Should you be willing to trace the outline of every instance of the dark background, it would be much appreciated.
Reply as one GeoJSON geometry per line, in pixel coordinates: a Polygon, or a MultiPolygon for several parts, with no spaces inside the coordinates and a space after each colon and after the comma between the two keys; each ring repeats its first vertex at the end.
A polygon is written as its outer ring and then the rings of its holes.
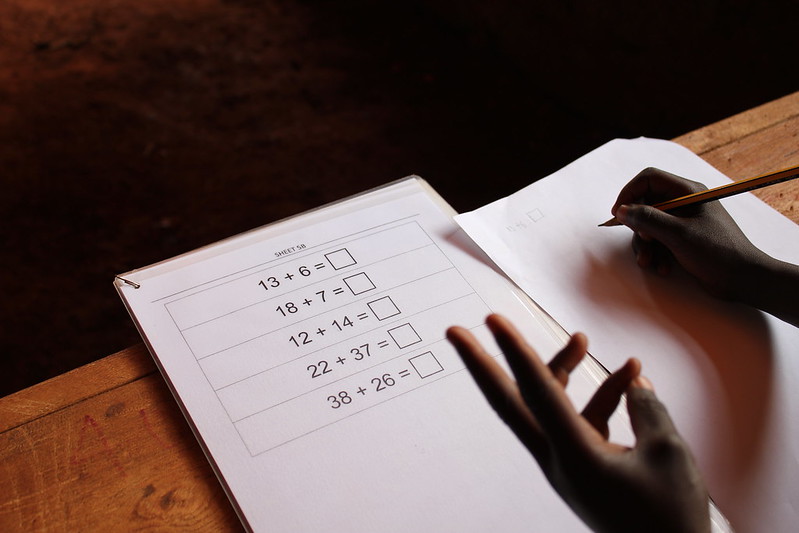
{"type": "Polygon", "coordinates": [[[140,342],[138,336],[111,284],[114,276],[412,173],[423,175],[457,210],[466,211],[515,191],[614,137],[673,137],[799,89],[795,24],[799,14],[796,1],[608,2],[494,2],[405,0],[401,2],[240,0],[4,0],[0,4],[0,167],[2,174],[0,241],[0,395],[4,395],[140,342]]]}

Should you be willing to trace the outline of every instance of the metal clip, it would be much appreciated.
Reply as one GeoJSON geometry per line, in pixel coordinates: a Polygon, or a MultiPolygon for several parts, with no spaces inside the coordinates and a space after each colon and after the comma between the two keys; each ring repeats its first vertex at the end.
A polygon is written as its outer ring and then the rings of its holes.
{"type": "Polygon", "coordinates": [[[120,280],[126,284],[131,286],[135,288],[135,289],[139,289],[141,286],[140,284],[130,280],[123,278],[120,276],[116,275],[115,278],[116,279],[120,280]]]}

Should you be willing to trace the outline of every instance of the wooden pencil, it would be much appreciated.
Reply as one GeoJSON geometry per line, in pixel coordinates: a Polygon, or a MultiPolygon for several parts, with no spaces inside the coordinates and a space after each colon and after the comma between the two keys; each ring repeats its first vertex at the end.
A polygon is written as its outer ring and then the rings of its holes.
{"type": "MultiPolygon", "coordinates": [[[[696,205],[720,199],[794,179],[799,177],[799,165],[782,170],[753,177],[710,189],[697,192],[653,205],[655,208],[666,211],[689,205],[696,205]]],[[[601,227],[617,226],[621,224],[615,217],[599,225],[601,227]]]]}

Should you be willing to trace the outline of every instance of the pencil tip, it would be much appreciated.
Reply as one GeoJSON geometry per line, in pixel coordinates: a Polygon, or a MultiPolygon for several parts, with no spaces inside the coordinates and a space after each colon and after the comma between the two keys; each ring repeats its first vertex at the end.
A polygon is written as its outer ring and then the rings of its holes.
{"type": "Polygon", "coordinates": [[[598,225],[598,227],[609,227],[616,226],[620,225],[620,223],[615,217],[605,222],[598,225]]]}

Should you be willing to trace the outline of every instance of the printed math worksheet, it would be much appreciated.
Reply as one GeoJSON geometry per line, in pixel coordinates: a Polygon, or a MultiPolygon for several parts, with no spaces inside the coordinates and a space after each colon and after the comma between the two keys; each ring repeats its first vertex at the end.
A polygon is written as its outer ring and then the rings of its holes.
{"type": "MultiPolygon", "coordinates": [[[[422,179],[408,178],[387,186],[217,243],[156,265],[121,275],[116,286],[246,527],[258,531],[388,531],[433,530],[483,531],[501,522],[503,531],[528,531],[532,522],[545,520],[551,530],[586,531],[549,486],[530,455],[491,410],[444,334],[454,324],[471,329],[493,355],[501,355],[484,323],[489,312],[501,312],[519,325],[544,358],[550,358],[563,343],[563,335],[534,304],[499,274],[452,220],[453,212],[422,179]]],[[[586,363],[577,369],[568,389],[580,408],[596,387],[601,373],[586,363]]]]}

